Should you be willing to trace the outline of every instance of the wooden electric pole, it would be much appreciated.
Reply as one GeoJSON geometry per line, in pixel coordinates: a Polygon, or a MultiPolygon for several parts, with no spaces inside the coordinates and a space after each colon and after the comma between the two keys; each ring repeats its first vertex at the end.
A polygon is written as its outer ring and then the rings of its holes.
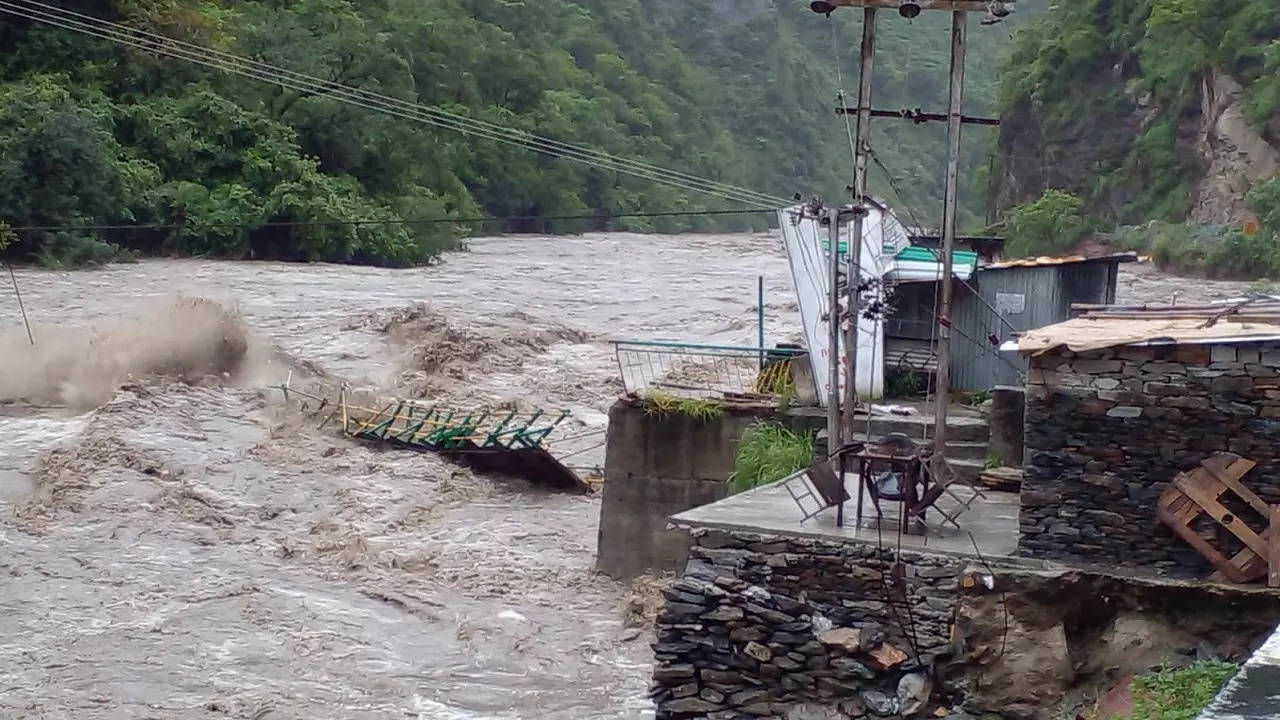
{"type": "Polygon", "coordinates": [[[842,438],[840,418],[840,319],[841,311],[839,297],[839,244],[840,208],[836,206],[828,209],[829,235],[828,275],[829,283],[828,351],[829,382],[827,402],[827,453],[830,458],[842,447],[842,438]]]}
{"type": "MultiPolygon", "coordinates": [[[[846,280],[848,323],[845,336],[847,382],[843,423],[850,436],[853,432],[853,414],[857,398],[857,322],[859,315],[860,255],[862,240],[863,219],[866,215],[868,139],[871,117],[896,117],[918,123],[946,119],[948,127],[947,158],[943,215],[936,382],[937,402],[935,410],[934,455],[937,461],[945,461],[945,441],[950,382],[953,253],[955,244],[961,128],[965,124],[997,125],[997,119],[968,117],[963,114],[967,12],[983,12],[988,16],[983,24],[995,24],[1010,13],[1016,0],[816,0],[809,5],[814,12],[828,15],[840,7],[858,7],[864,10],[858,102],[856,108],[840,107],[837,113],[857,113],[854,153],[853,216],[848,252],[846,280]],[[945,11],[951,13],[949,108],[945,116],[920,110],[874,110],[871,103],[875,47],[876,9],[896,9],[903,18],[914,19],[923,11],[945,11]]],[[[832,312],[839,310],[833,290],[832,312]]],[[[834,223],[839,213],[832,213],[834,223]]]]}
{"type": "Polygon", "coordinates": [[[845,335],[845,348],[847,359],[847,372],[843,425],[846,439],[855,435],[855,410],[858,403],[857,379],[858,375],[858,325],[860,317],[861,256],[863,247],[864,219],[868,213],[866,205],[867,191],[867,140],[870,128],[875,54],[876,12],[875,7],[866,7],[864,11],[860,57],[860,68],[856,122],[854,140],[853,215],[846,258],[846,306],[848,317],[845,335]]]}
{"type": "Polygon", "coordinates": [[[944,200],[942,243],[942,259],[943,267],[940,282],[940,311],[938,321],[938,337],[936,387],[938,398],[935,413],[934,448],[936,457],[945,458],[945,438],[949,401],[950,377],[953,252],[955,243],[958,190],[958,166],[962,123],[966,44],[966,14],[962,11],[954,11],[952,15],[948,128],[948,153],[944,200]]]}

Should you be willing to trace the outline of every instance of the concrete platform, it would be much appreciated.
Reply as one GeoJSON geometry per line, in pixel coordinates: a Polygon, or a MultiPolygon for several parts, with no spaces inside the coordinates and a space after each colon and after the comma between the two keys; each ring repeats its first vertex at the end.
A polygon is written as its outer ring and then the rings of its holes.
{"type": "MultiPolygon", "coordinates": [[[[806,521],[802,521],[802,513],[781,483],[765,486],[671,516],[671,522],[679,526],[724,529],[782,535],[796,535],[866,543],[883,543],[906,549],[976,555],[974,544],[986,558],[1011,556],[1016,548],[1018,536],[1019,494],[985,491],[958,520],[963,530],[958,531],[951,525],[940,526],[937,516],[924,528],[918,522],[911,532],[898,536],[898,503],[884,503],[885,517],[882,523],[877,523],[869,496],[864,501],[864,518],[860,527],[856,521],[858,483],[853,475],[847,475],[845,484],[852,498],[845,505],[845,527],[836,527],[836,508],[831,508],[806,521]]],[[[967,487],[958,487],[955,492],[966,494],[973,491],[967,487]]],[[[949,498],[945,497],[938,504],[948,506],[949,498]]]]}

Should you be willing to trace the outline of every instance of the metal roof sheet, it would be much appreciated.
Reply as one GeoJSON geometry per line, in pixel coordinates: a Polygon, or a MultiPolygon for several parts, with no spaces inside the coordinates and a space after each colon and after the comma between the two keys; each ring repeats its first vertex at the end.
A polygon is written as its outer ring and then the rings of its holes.
{"type": "Polygon", "coordinates": [[[1081,255],[1065,256],[1043,256],[1031,258],[1020,258],[987,265],[982,268],[983,271],[1017,268],[1049,266],[1072,264],[1106,262],[1136,262],[1140,258],[1136,252],[1125,252],[1091,257],[1081,255]]]}
{"type": "Polygon", "coordinates": [[[1039,355],[1061,347],[1077,352],[1129,345],[1172,344],[1223,344],[1267,341],[1280,339],[1280,322],[1239,322],[1228,320],[1207,326],[1204,318],[1160,318],[1146,319],[1095,317],[1082,317],[1029,331],[1018,338],[1016,349],[1022,354],[1039,355]]]}

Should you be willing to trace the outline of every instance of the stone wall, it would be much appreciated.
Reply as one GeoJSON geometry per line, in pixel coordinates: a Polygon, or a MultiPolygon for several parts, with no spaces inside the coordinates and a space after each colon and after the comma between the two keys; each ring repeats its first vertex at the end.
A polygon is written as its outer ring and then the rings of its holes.
{"type": "Polygon", "coordinates": [[[890,550],[864,544],[842,544],[804,538],[786,538],[696,529],[685,576],[665,591],[666,603],[657,623],[655,694],[659,718],[805,717],[893,717],[939,707],[931,698],[929,666],[949,644],[949,625],[955,606],[955,588],[966,564],[963,558],[902,553],[903,564],[895,566],[890,550]]]}
{"type": "Polygon", "coordinates": [[[1280,619],[1280,593],[1251,586],[1240,587],[1084,571],[1011,558],[992,559],[898,551],[873,544],[693,528],[694,541],[685,575],[664,590],[665,604],[656,622],[654,697],[659,720],[754,718],[825,720],[899,718],[1059,720],[1065,697],[1097,697],[1123,676],[1159,667],[1184,665],[1196,657],[1244,658],[1280,619]]]}
{"type": "Polygon", "coordinates": [[[1200,555],[1174,536],[1156,517],[1156,501],[1173,477],[1216,451],[1232,451],[1259,463],[1243,482],[1268,503],[1280,503],[1280,344],[1256,344],[1131,347],[1077,354],[1061,350],[1032,359],[1027,388],[1025,477],[1022,488],[1019,554],[1032,557],[1109,565],[1170,576],[1204,576],[1213,569],[1200,555]]]}
{"type": "Polygon", "coordinates": [[[1025,415],[1025,387],[996,386],[991,392],[989,453],[999,460],[1002,465],[1012,467],[1021,467],[1024,461],[1025,415]]]}
{"type": "Polygon", "coordinates": [[[689,543],[687,532],[667,529],[669,516],[725,498],[739,440],[747,428],[761,420],[781,422],[796,430],[815,430],[826,422],[819,410],[798,408],[784,414],[771,407],[726,406],[722,418],[701,419],[678,413],[660,415],[647,413],[639,401],[623,397],[610,409],[606,443],[605,478],[598,535],[597,569],[611,576],[624,580],[645,572],[676,572],[683,568],[689,543]]]}

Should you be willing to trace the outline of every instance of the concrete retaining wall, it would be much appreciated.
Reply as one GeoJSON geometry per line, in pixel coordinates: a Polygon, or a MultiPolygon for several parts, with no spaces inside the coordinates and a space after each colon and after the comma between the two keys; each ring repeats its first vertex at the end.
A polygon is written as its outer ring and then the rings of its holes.
{"type": "Polygon", "coordinates": [[[746,429],[760,420],[778,421],[798,430],[811,430],[822,426],[825,421],[820,413],[797,410],[784,414],[771,407],[727,407],[722,418],[703,420],[677,413],[662,415],[647,414],[638,401],[623,398],[610,409],[606,446],[605,478],[598,538],[597,569],[611,576],[625,580],[648,571],[678,572],[684,565],[690,540],[684,530],[666,530],[669,516],[725,498],[739,440],[746,429]]]}

